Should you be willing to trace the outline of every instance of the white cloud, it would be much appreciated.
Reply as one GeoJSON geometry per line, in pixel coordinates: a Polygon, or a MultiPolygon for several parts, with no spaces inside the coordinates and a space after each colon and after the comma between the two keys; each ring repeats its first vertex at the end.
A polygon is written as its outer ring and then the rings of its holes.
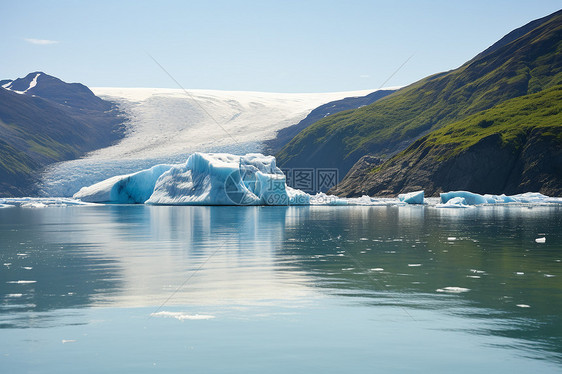
{"type": "Polygon", "coordinates": [[[60,42],[58,41],[43,39],[25,38],[24,40],[29,43],[37,45],[47,45],[56,44],[60,42]]]}

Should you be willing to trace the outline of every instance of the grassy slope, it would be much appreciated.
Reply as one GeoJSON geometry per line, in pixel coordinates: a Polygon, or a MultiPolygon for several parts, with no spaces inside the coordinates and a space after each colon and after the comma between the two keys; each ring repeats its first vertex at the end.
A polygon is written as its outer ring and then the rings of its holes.
{"type": "Polygon", "coordinates": [[[343,165],[346,170],[362,156],[369,153],[382,156],[391,154],[404,148],[414,140],[426,133],[493,106],[505,100],[546,89],[562,82],[562,12],[559,12],[525,35],[498,49],[478,57],[455,70],[429,77],[403,89],[394,94],[371,105],[355,110],[340,113],[320,121],[303,131],[276,155],[280,165],[308,164],[314,166],[333,167],[343,165]]]}
{"type": "MultiPolygon", "coordinates": [[[[437,147],[445,145],[449,146],[448,151],[440,156],[438,160],[443,161],[460,153],[492,134],[500,134],[503,146],[509,145],[517,150],[522,144],[522,140],[531,130],[540,129],[542,134],[553,138],[562,146],[562,85],[558,85],[552,88],[533,94],[509,100],[487,110],[468,117],[458,122],[453,123],[431,133],[423,139],[422,143],[437,147]]],[[[411,147],[404,153],[411,152],[411,147]]]]}

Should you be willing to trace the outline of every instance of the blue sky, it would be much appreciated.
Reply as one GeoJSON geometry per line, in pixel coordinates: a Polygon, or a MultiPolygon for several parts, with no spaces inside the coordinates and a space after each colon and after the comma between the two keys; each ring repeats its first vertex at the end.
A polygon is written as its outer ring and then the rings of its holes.
{"type": "Polygon", "coordinates": [[[168,1],[30,1],[0,1],[0,43],[3,53],[0,63],[0,78],[17,78],[33,71],[43,71],[69,82],[81,82],[89,86],[142,87],[177,87],[174,83],[148,55],[152,55],[170,74],[186,88],[280,92],[326,92],[379,88],[404,61],[413,56],[385,86],[406,85],[431,74],[456,68],[515,28],[560,9],[560,1],[479,1],[305,1],[168,1]]]}

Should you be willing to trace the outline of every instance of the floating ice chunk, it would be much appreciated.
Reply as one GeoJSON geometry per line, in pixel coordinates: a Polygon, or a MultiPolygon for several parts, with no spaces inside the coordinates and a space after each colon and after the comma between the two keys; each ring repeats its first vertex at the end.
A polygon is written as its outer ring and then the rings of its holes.
{"type": "Polygon", "coordinates": [[[441,289],[437,289],[436,292],[449,293],[461,293],[470,291],[471,290],[467,288],[457,287],[453,287],[449,286],[451,287],[445,287],[441,289]]]}
{"type": "Polygon", "coordinates": [[[488,194],[482,195],[466,191],[450,191],[452,192],[440,193],[441,200],[441,204],[445,204],[452,199],[457,197],[461,197],[465,199],[465,204],[470,205],[493,204],[509,204],[513,203],[524,204],[562,204],[562,198],[558,198],[550,197],[537,193],[530,192],[516,195],[508,196],[504,194],[498,195],[494,195],[488,194]]]}
{"type": "Polygon", "coordinates": [[[348,205],[348,199],[343,199],[336,196],[330,195],[328,195],[324,193],[318,193],[315,195],[311,196],[310,200],[310,204],[313,205],[320,205],[339,206],[343,206],[348,205]]]}
{"type": "Polygon", "coordinates": [[[505,194],[498,195],[494,195],[487,194],[483,195],[487,202],[491,204],[502,203],[510,203],[517,202],[517,199],[514,198],[510,196],[506,196],[505,194]]]}
{"type": "Polygon", "coordinates": [[[36,202],[32,201],[33,202],[28,202],[21,205],[22,208],[46,208],[47,206],[48,205],[44,203],[39,201],[40,202],[36,202]]]}
{"type": "Polygon", "coordinates": [[[524,304],[516,304],[517,307],[524,308],[530,308],[530,305],[524,304]]]}
{"type": "Polygon", "coordinates": [[[163,312],[151,313],[150,316],[155,317],[162,317],[175,318],[181,321],[186,320],[203,320],[214,319],[215,317],[216,316],[208,315],[203,315],[197,314],[191,315],[180,312],[176,312],[162,311],[163,312]]]}
{"type": "Polygon", "coordinates": [[[421,191],[417,191],[404,194],[399,194],[398,197],[399,201],[409,204],[423,204],[424,202],[424,192],[422,189],[421,191]]]}
{"type": "Polygon", "coordinates": [[[445,203],[441,203],[436,205],[437,208],[471,208],[472,206],[467,204],[467,203],[464,197],[454,197],[450,199],[445,203]]]}
{"type": "Polygon", "coordinates": [[[450,241],[455,241],[458,239],[455,237],[448,237],[447,240],[450,241]]]}
{"type": "Polygon", "coordinates": [[[24,295],[20,293],[15,293],[13,294],[8,294],[7,293],[6,298],[20,298],[24,295]]]}
{"type": "Polygon", "coordinates": [[[541,238],[536,238],[535,241],[537,243],[544,243],[546,242],[546,238],[544,237],[539,237],[541,238]]]}
{"type": "Polygon", "coordinates": [[[21,207],[34,208],[57,207],[64,207],[78,205],[95,205],[88,203],[69,198],[51,197],[43,197],[39,198],[27,197],[22,197],[20,198],[4,198],[0,199],[0,205],[5,205],[5,207],[21,207]]]}
{"type": "Polygon", "coordinates": [[[382,268],[373,268],[369,270],[374,271],[380,272],[385,270],[382,268]]]}
{"type": "Polygon", "coordinates": [[[463,198],[464,200],[463,204],[468,205],[474,205],[485,204],[489,202],[484,196],[474,193],[466,191],[452,191],[440,194],[441,204],[445,204],[452,199],[457,198],[463,198]]]}
{"type": "Polygon", "coordinates": [[[5,283],[12,284],[32,284],[38,282],[34,280],[19,280],[17,281],[9,281],[5,283]]]}
{"type": "Polygon", "coordinates": [[[73,339],[64,339],[61,342],[63,343],[61,344],[74,343],[77,341],[73,339]]]}
{"type": "Polygon", "coordinates": [[[418,263],[414,263],[412,264],[408,264],[408,267],[420,267],[423,265],[418,263]]]}
{"type": "Polygon", "coordinates": [[[115,176],[90,186],[81,188],[73,197],[82,201],[100,203],[144,203],[152,195],[157,180],[162,174],[170,169],[172,165],[161,164],[145,170],[130,174],[115,176]]]}

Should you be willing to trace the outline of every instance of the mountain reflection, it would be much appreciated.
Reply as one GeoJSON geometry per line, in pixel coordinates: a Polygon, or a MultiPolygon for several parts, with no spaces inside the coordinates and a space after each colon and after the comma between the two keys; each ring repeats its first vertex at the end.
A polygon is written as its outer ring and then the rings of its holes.
{"type": "Polygon", "coordinates": [[[133,307],[158,307],[174,305],[227,305],[232,307],[282,303],[307,306],[324,296],[340,298],[343,302],[376,308],[394,306],[397,314],[406,314],[415,321],[430,310],[446,318],[459,318],[476,325],[466,328],[476,334],[491,334],[517,340],[525,347],[549,351],[559,361],[562,354],[562,329],[560,321],[562,306],[561,262],[562,256],[562,217],[560,207],[488,207],[464,210],[442,210],[420,206],[386,207],[224,207],[101,206],[87,207],[32,209],[17,208],[0,210],[0,237],[2,270],[0,274],[1,327],[30,327],[39,324],[41,313],[90,306],[133,307]],[[535,243],[537,236],[547,236],[546,244],[535,243]]]}

